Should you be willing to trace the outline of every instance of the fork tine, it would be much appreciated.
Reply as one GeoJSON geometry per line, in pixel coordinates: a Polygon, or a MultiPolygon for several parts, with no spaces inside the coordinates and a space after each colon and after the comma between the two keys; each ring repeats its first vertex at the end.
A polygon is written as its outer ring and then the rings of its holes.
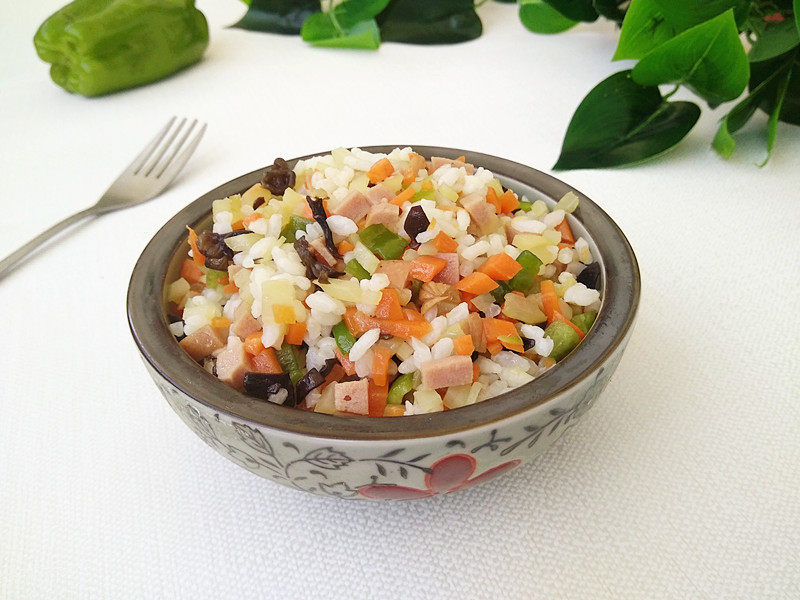
{"type": "Polygon", "coordinates": [[[164,161],[159,171],[154,175],[158,179],[164,172],[173,160],[188,138],[198,121],[197,119],[194,119],[179,141],[174,147],[171,153],[164,161]]]}
{"type": "Polygon", "coordinates": [[[174,115],[158,133],[155,137],[129,165],[126,170],[135,173],[139,171],[149,156],[155,149],[165,136],[176,119],[174,115]]]}
{"type": "Polygon", "coordinates": [[[186,123],[187,119],[184,117],[173,131],[165,143],[161,145],[160,149],[156,155],[150,160],[148,165],[141,170],[141,172],[145,177],[149,176],[170,146],[171,146],[178,134],[186,123]]]}
{"type": "Polygon", "coordinates": [[[176,158],[163,173],[159,174],[158,178],[163,180],[165,185],[172,181],[181,170],[194,152],[202,138],[207,126],[205,122],[192,140],[188,145],[176,158]]]}

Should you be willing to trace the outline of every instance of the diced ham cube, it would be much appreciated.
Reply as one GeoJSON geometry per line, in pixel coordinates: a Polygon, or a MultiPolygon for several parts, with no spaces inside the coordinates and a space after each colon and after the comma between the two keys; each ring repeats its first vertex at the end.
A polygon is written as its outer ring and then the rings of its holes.
{"type": "Polygon", "coordinates": [[[368,385],[369,383],[367,379],[361,379],[356,381],[338,382],[334,384],[334,403],[336,410],[361,415],[369,415],[369,400],[368,385]]]}
{"type": "Polygon", "coordinates": [[[424,157],[416,153],[412,152],[409,158],[410,164],[410,168],[416,176],[419,171],[427,168],[427,162],[424,157]]]}
{"type": "Polygon", "coordinates": [[[468,175],[474,174],[474,165],[460,160],[456,160],[439,157],[432,157],[430,163],[430,173],[432,173],[442,166],[449,165],[457,168],[464,167],[468,175]]]}
{"type": "Polygon", "coordinates": [[[494,211],[494,207],[486,201],[485,197],[476,192],[467,195],[460,199],[460,203],[467,211],[470,215],[474,223],[483,231],[490,231],[496,228],[497,222],[497,217],[494,211]]]}
{"type": "Polygon", "coordinates": [[[408,261],[398,260],[382,260],[376,269],[376,273],[385,273],[389,279],[389,286],[397,289],[404,289],[409,278],[410,264],[408,261]]]}
{"type": "Polygon", "coordinates": [[[372,207],[366,217],[366,227],[378,223],[385,224],[390,230],[395,229],[400,215],[400,208],[397,206],[388,202],[381,202],[372,207]]]}
{"type": "Polygon", "coordinates": [[[368,200],[373,204],[378,204],[378,203],[391,201],[397,195],[389,189],[384,183],[380,183],[368,188],[365,193],[368,200]]]}
{"type": "Polygon", "coordinates": [[[454,355],[444,358],[426,362],[419,366],[422,380],[421,387],[425,389],[436,389],[473,383],[473,367],[471,357],[463,355],[454,355]]]}
{"type": "Polygon", "coordinates": [[[322,259],[326,263],[331,267],[336,266],[337,260],[331,253],[326,246],[324,238],[317,238],[308,243],[309,245],[322,259]]]}
{"type": "Polygon", "coordinates": [[[365,195],[358,191],[354,190],[347,195],[332,213],[347,217],[357,223],[366,215],[372,205],[365,195]]]}
{"type": "Polygon", "coordinates": [[[235,309],[234,318],[229,331],[243,340],[248,335],[262,329],[261,324],[252,315],[250,305],[244,302],[235,309]]]}
{"type": "Polygon", "coordinates": [[[459,263],[458,253],[438,253],[436,256],[445,260],[447,264],[432,280],[436,282],[451,284],[456,284],[460,280],[459,263]]]}
{"type": "Polygon", "coordinates": [[[216,370],[218,378],[222,381],[238,389],[243,389],[243,381],[245,373],[253,370],[251,365],[249,356],[245,351],[242,341],[238,337],[232,336],[228,338],[227,345],[217,353],[216,359],[216,370]]]}
{"type": "Polygon", "coordinates": [[[219,330],[207,325],[185,337],[179,344],[194,360],[199,361],[210,355],[215,351],[225,346],[225,340],[223,335],[219,330]]]}

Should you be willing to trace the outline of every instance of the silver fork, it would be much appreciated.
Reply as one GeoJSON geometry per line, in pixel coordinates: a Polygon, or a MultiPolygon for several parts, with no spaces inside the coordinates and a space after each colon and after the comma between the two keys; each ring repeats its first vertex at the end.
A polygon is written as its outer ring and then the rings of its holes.
{"type": "Polygon", "coordinates": [[[173,130],[176,117],[172,117],[156,136],[110,186],[98,201],[92,206],[68,217],[54,225],[44,232],[21,247],[0,262],[0,279],[12,271],[26,256],[63,230],[82,220],[145,202],[160,194],[176,177],[196,149],[206,129],[207,124],[203,123],[191,139],[188,139],[199,122],[194,119],[176,143],[176,140],[186,124],[187,119],[183,118],[173,130]]]}

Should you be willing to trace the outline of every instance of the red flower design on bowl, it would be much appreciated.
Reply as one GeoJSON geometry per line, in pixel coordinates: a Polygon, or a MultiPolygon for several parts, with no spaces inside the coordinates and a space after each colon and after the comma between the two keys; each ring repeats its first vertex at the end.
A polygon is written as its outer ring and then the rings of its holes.
{"type": "Polygon", "coordinates": [[[373,484],[360,487],[358,490],[361,495],[371,499],[382,499],[407,500],[424,498],[444,493],[454,492],[496,477],[516,467],[522,461],[518,460],[510,461],[488,470],[473,478],[476,466],[476,461],[474,457],[461,453],[445,457],[432,464],[431,473],[425,474],[425,483],[426,489],[420,489],[403,486],[384,484],[373,484]]]}

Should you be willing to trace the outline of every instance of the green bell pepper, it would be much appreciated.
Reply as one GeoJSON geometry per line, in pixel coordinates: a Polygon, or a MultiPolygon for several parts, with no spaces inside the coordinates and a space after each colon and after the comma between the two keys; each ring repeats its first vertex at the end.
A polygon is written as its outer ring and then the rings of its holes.
{"type": "Polygon", "coordinates": [[[390,260],[399,259],[403,254],[408,245],[406,240],[387,229],[383,224],[378,223],[368,226],[359,233],[359,237],[361,241],[368,249],[381,258],[385,260],[390,260]]]}
{"type": "Polygon", "coordinates": [[[341,321],[332,328],[332,335],[340,351],[345,355],[349,354],[349,353],[356,341],[354,334],[349,329],[344,321],[341,321]]]}
{"type": "Polygon", "coordinates": [[[291,215],[288,223],[281,232],[281,236],[285,237],[287,242],[294,243],[297,239],[296,235],[298,231],[305,231],[306,226],[315,221],[296,215],[291,215]]]}
{"type": "Polygon", "coordinates": [[[52,15],[41,25],[34,37],[34,45],[41,59],[51,64],[50,74],[54,82],[68,91],[86,96],[96,96],[148,83],[163,78],[199,60],[208,44],[208,26],[204,16],[194,5],[194,0],[75,0],[52,15]]]}
{"type": "Polygon", "coordinates": [[[588,333],[595,320],[597,315],[596,311],[587,311],[587,312],[576,315],[570,320],[583,331],[584,335],[588,333]]]}
{"type": "Polygon", "coordinates": [[[545,330],[545,335],[551,338],[555,344],[549,356],[558,362],[572,351],[580,342],[580,337],[571,327],[562,321],[553,321],[545,330]]]}
{"type": "Polygon", "coordinates": [[[351,259],[345,266],[345,273],[351,275],[359,280],[370,279],[371,277],[370,273],[355,259],[351,259]]]}
{"type": "Polygon", "coordinates": [[[304,358],[297,346],[284,343],[277,352],[277,358],[284,372],[288,373],[293,384],[296,384],[303,376],[305,372],[304,363],[304,358]]]}
{"type": "Polygon", "coordinates": [[[515,291],[529,292],[533,286],[537,275],[542,265],[542,261],[535,255],[527,250],[525,250],[518,255],[516,260],[523,268],[515,276],[510,279],[508,283],[511,289],[515,291]]]}
{"type": "Polygon", "coordinates": [[[414,380],[413,373],[406,373],[398,376],[392,384],[387,395],[387,404],[402,404],[403,400],[407,393],[408,393],[414,389],[414,380]]]}
{"type": "Polygon", "coordinates": [[[224,277],[228,277],[228,272],[212,269],[208,269],[206,273],[206,286],[210,288],[215,288],[219,286],[219,279],[224,277]]]}

